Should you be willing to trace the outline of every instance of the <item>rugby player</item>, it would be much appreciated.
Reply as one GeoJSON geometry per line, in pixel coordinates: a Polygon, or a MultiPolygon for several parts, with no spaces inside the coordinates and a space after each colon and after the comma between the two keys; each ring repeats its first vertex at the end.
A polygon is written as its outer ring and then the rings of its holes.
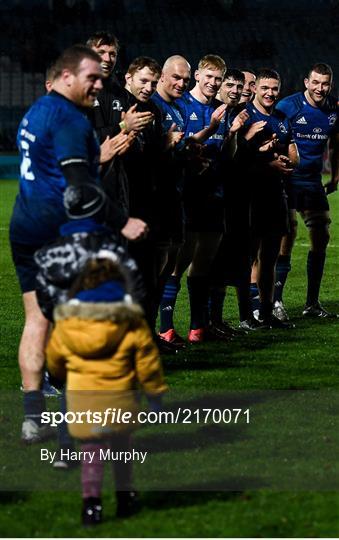
{"type": "MultiPolygon", "coordinates": [[[[223,308],[226,292],[226,284],[235,285],[237,292],[239,309],[240,327],[247,330],[257,328],[256,320],[252,320],[250,297],[250,259],[248,177],[243,173],[241,161],[237,159],[237,154],[224,164],[225,172],[224,191],[225,197],[225,215],[226,231],[224,235],[212,267],[209,305],[210,317],[210,324],[209,331],[222,338],[226,339],[236,335],[238,331],[231,327],[223,318],[223,308]]],[[[245,81],[245,75],[240,70],[228,68],[219,92],[219,97],[227,105],[227,120],[229,127],[239,110],[243,109],[244,105],[239,106],[245,81]]]]}
{"type": "Polygon", "coordinates": [[[245,103],[245,104],[253,100],[255,93],[255,88],[256,76],[254,72],[251,70],[247,69],[245,70],[241,70],[245,78],[244,85],[239,103],[245,103]]]}
{"type": "Polygon", "coordinates": [[[206,140],[206,163],[194,162],[187,168],[183,195],[185,210],[185,242],[178,254],[175,270],[172,276],[172,298],[164,298],[161,307],[161,336],[165,339],[174,330],[173,319],[173,309],[182,274],[189,265],[187,281],[191,310],[191,318],[188,339],[190,343],[204,341],[208,321],[206,309],[208,299],[209,285],[208,274],[224,231],[224,215],[222,185],[218,168],[218,160],[225,138],[228,138],[224,116],[225,107],[215,97],[220,88],[226,68],[225,62],[218,55],[207,55],[201,59],[195,74],[196,86],[178,101],[185,123],[185,137],[192,138],[201,142],[206,140]],[[169,310],[165,304],[167,300],[169,310]]]}
{"type": "Polygon", "coordinates": [[[330,216],[327,195],[337,190],[339,178],[339,121],[337,100],[330,95],[333,77],[332,68],[328,65],[321,62],[311,67],[304,81],[305,91],[286,97],[278,103],[277,109],[284,112],[291,122],[294,138],[300,154],[300,163],[288,179],[287,188],[291,227],[290,233],[283,238],[277,265],[276,308],[277,316],[284,320],[288,318],[282,299],[283,290],[291,264],[291,253],[297,233],[297,224],[296,213],[299,212],[309,232],[310,246],[307,261],[307,293],[303,316],[327,318],[335,315],[329,313],[319,302],[319,294],[326,256],[326,249],[330,238],[329,234],[330,216]],[[321,178],[324,151],[329,141],[331,156],[331,181],[323,187],[321,178]]]}
{"type": "MultiPolygon", "coordinates": [[[[119,133],[121,129],[126,133],[140,130],[153,120],[152,114],[148,112],[136,112],[136,106],[130,107],[126,99],[126,93],[113,72],[116,64],[119,44],[117,38],[109,32],[99,31],[89,37],[86,44],[100,56],[103,76],[103,86],[94,103],[94,107],[89,109],[87,113],[96,131],[101,145],[119,133]]],[[[103,165],[101,172],[102,183],[110,199],[119,205],[120,209],[119,215],[120,221],[117,230],[128,240],[139,240],[144,237],[148,230],[148,225],[140,219],[130,216],[128,197],[128,182],[122,161],[118,157],[113,160],[107,160],[103,165]]]]}
{"type": "Polygon", "coordinates": [[[244,138],[246,142],[243,151],[248,164],[247,173],[251,179],[251,225],[253,240],[253,259],[257,259],[257,284],[259,291],[260,301],[259,320],[264,328],[290,328],[289,324],[281,321],[273,315],[273,301],[275,266],[279,251],[281,239],[288,229],[288,219],[286,201],[283,182],[283,178],[290,174],[299,161],[297,148],[294,142],[291,127],[285,114],[280,111],[276,111],[274,107],[279,95],[281,83],[279,74],[275,71],[270,69],[262,69],[257,74],[254,101],[247,104],[246,109],[250,117],[245,126],[246,131],[244,138]],[[275,142],[275,148],[269,149],[266,153],[261,151],[264,147],[267,140],[275,142]]]}
{"type": "Polygon", "coordinates": [[[158,307],[159,264],[156,235],[158,227],[157,215],[158,211],[156,198],[157,186],[162,180],[161,156],[165,149],[165,139],[163,135],[160,111],[150,98],[155,91],[161,74],[161,67],[155,60],[149,57],[142,56],[133,60],[129,67],[125,76],[126,100],[129,106],[136,105],[136,113],[149,113],[153,119],[152,123],[147,123],[137,134],[136,139],[129,153],[124,156],[124,164],[128,179],[129,193],[129,208],[132,215],[141,219],[148,224],[150,231],[148,238],[137,244],[129,244],[129,251],[136,261],[142,276],[146,291],[146,296],[143,303],[146,318],[154,334],[158,307]]]}
{"type": "Polygon", "coordinates": [[[69,208],[77,199],[89,217],[100,210],[107,209],[107,219],[114,220],[109,204],[97,183],[98,177],[99,147],[91,125],[82,112],[83,107],[92,107],[97,96],[102,87],[100,59],[95,52],[84,46],[75,46],[66,50],[55,63],[53,91],[39,99],[25,115],[19,127],[17,140],[21,156],[19,193],[16,200],[10,224],[10,239],[13,259],[23,296],[25,323],[19,347],[19,364],[23,383],[25,419],[22,426],[22,439],[28,443],[38,441],[50,436],[50,428],[40,424],[41,414],[45,409],[44,397],[40,389],[45,357],[44,352],[49,324],[39,309],[35,293],[37,268],[33,258],[35,251],[58,236],[60,226],[67,221],[63,198],[66,188],[69,208]]]}
{"type": "MultiPolygon", "coordinates": [[[[178,145],[170,155],[168,155],[164,169],[165,176],[160,194],[163,201],[159,208],[162,219],[163,236],[166,237],[167,251],[166,261],[162,269],[161,278],[163,290],[160,306],[160,328],[159,337],[161,341],[170,344],[177,348],[183,347],[186,343],[175,331],[173,327],[173,311],[180,284],[176,276],[172,276],[178,251],[183,242],[183,232],[184,228],[183,219],[182,194],[184,157],[183,159],[184,146],[183,142],[178,141],[178,145]]],[[[162,113],[162,124],[164,132],[168,133],[173,128],[184,137],[185,131],[185,120],[176,100],[184,94],[188,87],[191,76],[191,67],[187,60],[178,54],[168,58],[163,65],[161,76],[157,86],[157,90],[152,98],[162,113]]]]}

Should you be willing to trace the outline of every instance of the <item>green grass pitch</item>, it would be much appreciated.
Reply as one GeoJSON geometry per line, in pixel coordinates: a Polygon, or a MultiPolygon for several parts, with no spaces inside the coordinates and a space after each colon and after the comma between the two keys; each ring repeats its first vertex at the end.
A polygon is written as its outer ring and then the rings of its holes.
{"type": "MultiPolygon", "coordinates": [[[[265,465],[279,431],[284,429],[263,403],[258,410],[261,419],[268,418],[266,429],[258,429],[258,441],[264,441],[259,448],[248,439],[246,446],[238,431],[228,431],[236,436],[230,441],[218,440],[213,448],[195,447],[195,426],[190,426],[192,436],[183,460],[159,452],[154,457],[155,467],[159,477],[168,475],[170,486],[172,468],[183,487],[181,491],[141,491],[143,510],[132,518],[118,521],[114,518],[115,504],[113,484],[106,477],[104,497],[105,522],[94,530],[97,537],[339,537],[339,483],[325,484],[322,490],[315,477],[315,488],[296,489],[289,476],[295,473],[305,479],[311,476],[321,460],[320,472],[335,479],[338,475],[337,407],[333,412],[333,433],[326,432],[314,444],[310,439],[310,448],[318,449],[317,456],[310,454],[309,461],[301,459],[295,463],[282,455],[278,457],[283,476],[275,489],[271,486],[224,491],[218,481],[224,479],[230,467],[240,477],[244,472],[265,476],[265,465]],[[206,472],[213,478],[215,489],[190,491],[190,482],[201,482],[206,472]],[[327,455],[323,461],[325,440],[327,455]],[[244,459],[246,452],[254,452],[244,459]]],[[[292,269],[286,289],[285,302],[297,328],[291,331],[263,332],[239,338],[227,345],[209,344],[192,348],[174,358],[164,358],[166,377],[171,390],[167,399],[193,392],[219,395],[230,391],[315,390],[331,400],[339,386],[338,354],[339,350],[338,321],[303,321],[301,316],[306,290],[306,260],[308,248],[307,231],[300,223],[297,243],[293,254],[292,269]]],[[[39,476],[36,490],[12,489],[6,483],[13,474],[13,486],[27,469],[33,470],[36,448],[24,449],[25,463],[15,462],[16,444],[18,455],[24,455],[19,442],[20,406],[12,424],[5,415],[9,405],[3,399],[0,403],[0,478],[5,480],[5,491],[0,492],[0,537],[88,537],[88,531],[79,526],[80,500],[78,470],[64,474],[47,468],[40,482],[51,482],[51,490],[39,489],[39,476]],[[13,451],[11,456],[5,449],[10,443],[13,451]]],[[[3,395],[19,394],[20,378],[16,357],[23,317],[21,300],[8,244],[8,223],[17,188],[16,181],[0,181],[1,289],[1,334],[0,386],[3,395]]],[[[339,197],[337,193],[330,196],[332,217],[331,236],[321,294],[322,303],[331,310],[339,312],[339,197]]],[[[187,334],[188,316],[188,299],[183,285],[177,308],[177,329],[183,335],[187,334]]],[[[230,287],[224,315],[233,323],[237,323],[237,309],[234,291],[230,287]]],[[[310,413],[309,424],[302,432],[307,438],[312,421],[322,427],[321,409],[310,413]]],[[[175,426],[174,436],[179,445],[184,426],[175,426]]],[[[286,451],[293,451],[292,445],[286,451]]]]}

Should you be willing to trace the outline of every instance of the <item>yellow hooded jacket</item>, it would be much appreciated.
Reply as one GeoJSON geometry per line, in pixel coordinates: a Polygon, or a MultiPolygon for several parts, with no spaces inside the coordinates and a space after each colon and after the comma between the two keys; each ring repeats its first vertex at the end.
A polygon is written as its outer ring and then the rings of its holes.
{"type": "MultiPolygon", "coordinates": [[[[46,349],[48,368],[52,375],[62,380],[67,379],[67,410],[74,412],[104,412],[108,407],[133,412],[133,420],[139,408],[138,391],[141,387],[146,394],[153,396],[161,395],[167,388],[164,379],[158,351],[139,305],[120,302],[108,303],[70,302],[57,306],[54,313],[56,324],[46,349]]],[[[71,436],[82,439],[108,437],[112,432],[132,430],[137,426],[131,422],[127,424],[111,424],[104,428],[97,424],[85,421],[84,423],[72,423],[68,425],[71,436]]]]}

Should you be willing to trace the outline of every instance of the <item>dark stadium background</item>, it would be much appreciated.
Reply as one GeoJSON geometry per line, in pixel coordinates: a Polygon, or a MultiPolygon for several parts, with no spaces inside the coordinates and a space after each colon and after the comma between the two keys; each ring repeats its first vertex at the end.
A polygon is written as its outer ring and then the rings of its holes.
{"type": "Polygon", "coordinates": [[[215,53],[221,55],[229,66],[241,68],[269,66],[277,69],[281,74],[283,81],[283,95],[299,90],[308,67],[319,60],[332,64],[334,73],[338,74],[337,38],[339,30],[339,0],[333,0],[97,0],[7,0],[0,3],[1,30],[0,43],[0,152],[15,150],[15,137],[18,121],[34,99],[44,92],[44,74],[47,67],[62,49],[76,42],[82,42],[93,32],[100,29],[110,30],[118,36],[121,44],[118,68],[122,73],[132,59],[139,55],[150,55],[162,63],[167,56],[177,53],[184,55],[194,67],[201,56],[207,53],[215,53]]]}

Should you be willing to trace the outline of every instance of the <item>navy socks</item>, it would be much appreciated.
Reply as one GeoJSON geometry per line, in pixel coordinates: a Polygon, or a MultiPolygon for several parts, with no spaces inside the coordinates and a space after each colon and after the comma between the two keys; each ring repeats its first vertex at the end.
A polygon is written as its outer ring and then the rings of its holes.
{"type": "Polygon", "coordinates": [[[319,294],[321,282],[323,274],[324,267],[326,255],[325,253],[321,254],[309,251],[307,261],[307,273],[308,281],[307,296],[306,305],[313,305],[317,303],[319,298],[319,294]]]}

